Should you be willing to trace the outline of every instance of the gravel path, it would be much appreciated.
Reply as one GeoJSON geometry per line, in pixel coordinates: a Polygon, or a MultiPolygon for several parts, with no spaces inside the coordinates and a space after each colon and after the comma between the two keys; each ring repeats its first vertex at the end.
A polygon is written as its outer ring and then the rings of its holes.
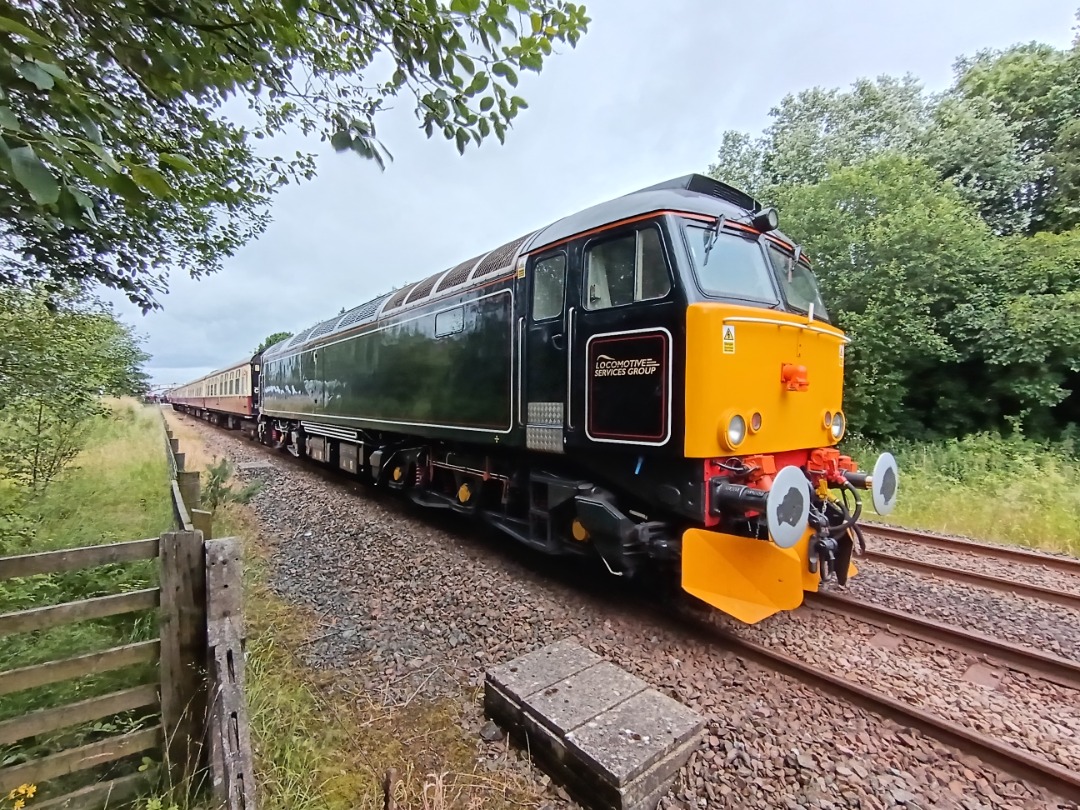
{"type": "Polygon", "coordinates": [[[951,581],[945,581],[866,561],[857,561],[860,573],[849,582],[848,591],[852,596],[881,605],[940,620],[1080,661],[1080,612],[1062,606],[1044,603],[1038,600],[951,581]]]}
{"type": "Polygon", "coordinates": [[[913,542],[877,537],[867,537],[868,548],[897,556],[992,576],[1026,582],[1065,593],[1080,594],[1080,576],[1064,571],[1056,570],[1033,564],[1012,562],[975,554],[936,548],[913,542]]]}
{"type": "MultiPolygon", "coordinates": [[[[267,485],[252,503],[273,550],[271,584],[285,599],[307,606],[321,616],[325,630],[305,648],[310,666],[334,671],[342,687],[388,703],[450,695],[461,700],[468,730],[478,733],[485,722],[478,696],[484,668],[568,636],[706,715],[707,733],[661,808],[1046,808],[1075,807],[912,731],[733,657],[646,609],[630,587],[593,569],[542,560],[503,538],[396,501],[276,458],[271,469],[241,474],[261,476],[267,485]]],[[[210,449],[237,462],[268,459],[267,452],[236,436],[200,426],[210,449]]],[[[477,736],[477,753],[491,771],[507,767],[505,742],[484,742],[477,736]]],[[[546,807],[573,807],[549,784],[546,807]]],[[[538,784],[548,784],[538,769],[531,771],[538,784]]],[[[836,636],[831,643],[847,648],[851,643],[836,636]]]]}

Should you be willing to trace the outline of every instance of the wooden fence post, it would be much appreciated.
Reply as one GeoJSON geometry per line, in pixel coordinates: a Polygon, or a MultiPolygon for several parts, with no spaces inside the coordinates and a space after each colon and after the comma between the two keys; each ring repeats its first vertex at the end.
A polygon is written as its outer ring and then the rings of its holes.
{"type": "Polygon", "coordinates": [[[240,544],[237,538],[225,538],[207,543],[206,557],[208,652],[210,695],[209,731],[212,751],[211,764],[215,797],[229,810],[254,810],[257,806],[252,753],[244,688],[245,678],[245,646],[246,636],[243,619],[241,570],[242,560],[240,544]]]}
{"type": "Polygon", "coordinates": [[[189,794],[197,788],[195,773],[201,769],[205,754],[207,697],[206,683],[207,663],[205,549],[201,532],[166,532],[160,537],[161,637],[161,703],[163,727],[166,738],[166,763],[172,777],[171,786],[189,794]]]}
{"type": "Polygon", "coordinates": [[[212,513],[206,510],[192,509],[190,512],[191,521],[193,526],[196,531],[202,531],[204,542],[212,540],[212,513]]]}
{"type": "Polygon", "coordinates": [[[185,453],[179,452],[174,454],[174,460],[177,472],[179,473],[184,471],[185,459],[185,453]]]}
{"type": "Polygon", "coordinates": [[[179,439],[173,438],[170,434],[169,438],[169,442],[172,450],[174,454],[179,452],[179,439]]]}
{"type": "Polygon", "coordinates": [[[185,504],[188,510],[197,509],[200,505],[200,473],[197,471],[182,471],[178,469],[177,476],[177,482],[185,504]]]}

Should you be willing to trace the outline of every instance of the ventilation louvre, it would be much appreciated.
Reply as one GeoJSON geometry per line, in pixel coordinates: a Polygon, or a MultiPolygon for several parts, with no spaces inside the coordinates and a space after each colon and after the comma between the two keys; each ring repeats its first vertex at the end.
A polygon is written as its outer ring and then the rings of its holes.
{"type": "Polygon", "coordinates": [[[395,292],[385,307],[383,311],[386,312],[400,307],[411,292],[420,282],[408,285],[395,292]]]}
{"type": "Polygon", "coordinates": [[[437,291],[440,292],[454,286],[464,283],[467,279],[471,270],[486,254],[482,254],[461,263],[453,268],[446,276],[440,284],[437,291]]]}
{"type": "Polygon", "coordinates": [[[406,302],[410,304],[419,300],[429,295],[436,284],[445,271],[432,275],[432,276],[418,283],[410,294],[406,302]]]}
{"type": "Polygon", "coordinates": [[[536,232],[531,232],[488,253],[474,272],[473,278],[479,278],[491,274],[512,264],[520,247],[536,232]]]}
{"type": "Polygon", "coordinates": [[[373,320],[379,305],[389,297],[388,293],[377,298],[364,303],[346,312],[338,321],[334,331],[340,331],[361,323],[373,320]]]}

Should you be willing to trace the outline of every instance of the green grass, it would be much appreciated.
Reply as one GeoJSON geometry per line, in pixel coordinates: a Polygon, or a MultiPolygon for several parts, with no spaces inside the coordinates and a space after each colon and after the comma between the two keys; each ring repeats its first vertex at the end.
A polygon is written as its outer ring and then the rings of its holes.
{"type": "MultiPolygon", "coordinates": [[[[7,483],[0,481],[0,555],[12,555],[151,537],[171,528],[172,518],[161,418],[158,410],[128,401],[110,402],[110,414],[94,421],[87,444],[74,463],[38,497],[22,497],[7,483]]],[[[158,624],[153,610],[0,638],[0,671],[156,637],[158,624]]],[[[0,581],[0,613],[152,587],[158,583],[155,560],[0,581]]],[[[68,681],[0,697],[0,721],[36,709],[60,705],[157,679],[156,666],[150,665],[68,681]]],[[[0,747],[0,764],[12,764],[144,725],[152,712],[131,712],[103,722],[74,727],[54,735],[0,747]]]]}
{"type": "Polygon", "coordinates": [[[990,434],[978,434],[954,440],[934,442],[895,442],[875,448],[863,443],[850,443],[844,448],[868,468],[880,450],[888,450],[896,456],[900,470],[899,502],[895,513],[880,519],[864,498],[864,517],[895,524],[1080,555],[1080,453],[1070,442],[1054,443],[990,434]]]}

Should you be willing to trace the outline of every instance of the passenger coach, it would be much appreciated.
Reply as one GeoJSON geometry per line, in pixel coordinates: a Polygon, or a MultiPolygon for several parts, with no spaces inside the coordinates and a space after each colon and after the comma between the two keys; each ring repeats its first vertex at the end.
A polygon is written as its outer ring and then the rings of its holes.
{"type": "Polygon", "coordinates": [[[219,370],[169,392],[168,397],[175,410],[181,410],[207,419],[213,423],[235,429],[246,427],[254,428],[258,410],[257,401],[259,366],[257,356],[219,370]]]}
{"type": "Polygon", "coordinates": [[[263,441],[407,492],[417,503],[474,514],[517,540],[551,554],[596,554],[613,575],[668,575],[688,592],[747,623],[795,606],[824,579],[853,574],[852,548],[861,541],[859,489],[871,489],[874,507],[885,514],[896,502],[897,470],[887,453],[869,474],[836,448],[846,430],[842,398],[846,335],[831,323],[805,254],[777,229],[776,212],[726,184],[691,174],[605,202],[324,321],[263,352],[257,429],[263,441]]]}

